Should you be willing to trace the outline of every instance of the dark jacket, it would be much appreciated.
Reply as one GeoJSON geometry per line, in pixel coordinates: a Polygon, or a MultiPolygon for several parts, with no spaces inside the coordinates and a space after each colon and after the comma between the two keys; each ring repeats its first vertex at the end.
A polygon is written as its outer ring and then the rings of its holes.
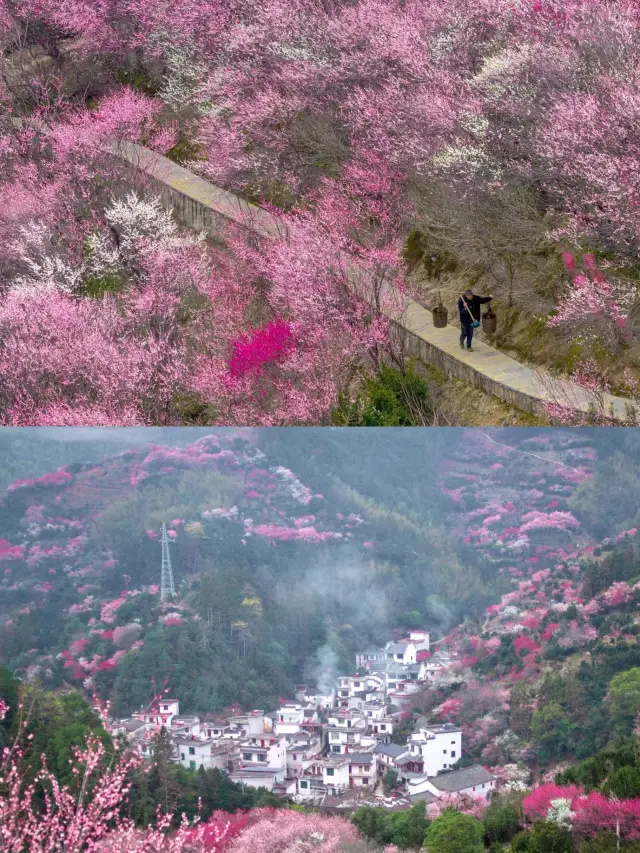
{"type": "MultiPolygon", "coordinates": [[[[491,297],[483,297],[474,294],[471,299],[465,298],[465,300],[469,309],[473,315],[473,320],[478,321],[480,320],[480,306],[491,301],[491,297]]],[[[465,305],[461,296],[458,301],[458,307],[460,316],[460,320],[463,325],[469,325],[473,322],[465,305]]]]}

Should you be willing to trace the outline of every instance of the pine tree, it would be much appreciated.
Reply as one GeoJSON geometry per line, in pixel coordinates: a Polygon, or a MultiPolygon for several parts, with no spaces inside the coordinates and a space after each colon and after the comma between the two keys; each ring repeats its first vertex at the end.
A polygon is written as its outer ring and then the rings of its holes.
{"type": "Polygon", "coordinates": [[[149,785],[156,802],[160,805],[165,814],[169,814],[175,811],[176,805],[180,795],[180,786],[177,779],[177,767],[173,760],[174,749],[168,732],[164,726],[152,739],[153,756],[152,761],[152,767],[149,773],[149,785]]]}

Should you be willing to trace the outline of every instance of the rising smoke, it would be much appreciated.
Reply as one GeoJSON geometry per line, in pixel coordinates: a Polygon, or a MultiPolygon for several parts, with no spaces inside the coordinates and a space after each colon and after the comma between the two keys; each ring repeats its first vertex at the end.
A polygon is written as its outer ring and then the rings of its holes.
{"type": "Polygon", "coordinates": [[[325,643],[317,652],[313,659],[306,664],[305,671],[305,678],[310,681],[315,683],[320,694],[327,695],[336,687],[336,680],[339,674],[339,659],[337,654],[333,648],[329,645],[325,643]]]}
{"type": "Polygon", "coordinates": [[[339,563],[323,560],[300,570],[293,591],[290,577],[279,585],[277,595],[280,605],[294,608],[301,619],[322,613],[327,631],[325,642],[305,666],[305,679],[316,684],[321,694],[329,693],[336,685],[336,678],[347,665],[350,672],[355,664],[351,650],[345,654],[347,646],[363,649],[378,646],[388,639],[391,628],[388,601],[372,584],[372,566],[354,555],[346,554],[339,563]]]}
{"type": "Polygon", "coordinates": [[[429,623],[432,628],[436,627],[440,632],[445,633],[458,621],[452,611],[445,605],[440,596],[434,594],[428,596],[426,600],[425,615],[429,623]]]}

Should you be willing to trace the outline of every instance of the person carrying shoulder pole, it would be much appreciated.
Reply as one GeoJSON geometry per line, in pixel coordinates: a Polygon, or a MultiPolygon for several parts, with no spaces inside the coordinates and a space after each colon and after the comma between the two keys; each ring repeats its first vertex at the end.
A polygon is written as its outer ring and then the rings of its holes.
{"type": "Polygon", "coordinates": [[[474,294],[470,287],[460,297],[458,301],[458,307],[461,325],[460,347],[465,350],[465,338],[467,351],[473,352],[472,345],[473,331],[480,326],[480,306],[491,301],[493,297],[492,295],[484,297],[474,294]]]}

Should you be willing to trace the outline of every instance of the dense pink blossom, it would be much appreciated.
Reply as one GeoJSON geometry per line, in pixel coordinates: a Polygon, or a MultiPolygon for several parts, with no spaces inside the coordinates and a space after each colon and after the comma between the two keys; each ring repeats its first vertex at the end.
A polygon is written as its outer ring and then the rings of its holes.
{"type": "Polygon", "coordinates": [[[534,573],[531,578],[532,582],[538,583],[542,582],[546,580],[550,577],[551,573],[551,569],[543,569],[545,570],[540,570],[534,573]]]}
{"type": "Polygon", "coordinates": [[[102,621],[108,624],[115,622],[117,609],[126,602],[126,598],[120,597],[104,604],[101,609],[101,613],[100,617],[102,621]]]}
{"type": "Polygon", "coordinates": [[[533,529],[548,527],[555,527],[561,529],[565,529],[568,527],[578,527],[579,523],[571,513],[567,512],[553,512],[548,514],[536,511],[533,511],[522,516],[522,524],[520,529],[522,532],[533,529]]]}
{"type": "Polygon", "coordinates": [[[570,804],[570,819],[573,831],[583,835],[594,835],[606,831],[619,831],[621,838],[631,840],[640,838],[640,799],[618,800],[614,798],[608,798],[596,791],[585,795],[582,788],[577,786],[560,786],[553,783],[546,783],[539,786],[524,798],[522,806],[525,814],[530,820],[546,819],[555,800],[563,800],[570,804]]]}
{"type": "Polygon", "coordinates": [[[634,588],[624,581],[620,581],[615,583],[607,589],[600,593],[598,597],[601,602],[607,606],[614,607],[632,600],[634,595],[634,588]]]}
{"type": "Polygon", "coordinates": [[[427,806],[427,815],[430,820],[436,820],[445,810],[452,809],[461,813],[469,815],[479,820],[484,818],[488,804],[483,792],[477,795],[469,794],[445,794],[439,798],[436,802],[432,803],[427,806]]]}
{"type": "Polygon", "coordinates": [[[534,652],[540,650],[538,644],[529,636],[524,635],[516,638],[513,644],[515,652],[519,655],[521,650],[525,650],[534,652]]]}
{"type": "Polygon", "coordinates": [[[485,651],[489,654],[494,654],[499,649],[501,645],[501,641],[500,637],[492,637],[484,643],[484,647],[485,651]]]}
{"type": "Polygon", "coordinates": [[[23,557],[25,550],[25,545],[12,545],[6,540],[0,538],[0,560],[3,559],[19,558],[23,557]]]}
{"type": "Polygon", "coordinates": [[[45,474],[38,478],[26,479],[19,479],[7,487],[8,491],[13,491],[17,489],[39,484],[40,485],[58,485],[72,480],[72,475],[61,467],[58,471],[45,474]]]}
{"type": "Polygon", "coordinates": [[[604,831],[615,832],[619,831],[620,835],[623,839],[634,840],[640,838],[640,799],[617,800],[608,798],[597,792],[591,792],[590,794],[576,797],[572,802],[572,808],[574,812],[572,823],[574,830],[592,836],[604,831]]]}
{"type": "Polygon", "coordinates": [[[294,848],[301,853],[338,853],[357,843],[360,837],[354,825],[340,817],[328,817],[323,815],[305,814],[289,810],[277,810],[247,828],[230,846],[229,853],[286,853],[294,848]]]}
{"type": "Polygon", "coordinates": [[[82,638],[75,641],[69,645],[69,651],[74,655],[80,655],[89,644],[89,640],[85,638],[82,638]]]}
{"type": "Polygon", "coordinates": [[[463,703],[461,699],[451,698],[442,703],[437,710],[442,717],[446,719],[455,719],[463,707],[463,703]]]}
{"type": "MultiPolygon", "coordinates": [[[[173,814],[164,815],[159,808],[155,825],[140,830],[125,815],[132,771],[140,765],[141,758],[133,752],[115,755],[105,762],[105,747],[97,738],[89,738],[84,749],[75,749],[72,761],[75,783],[85,795],[79,797],[77,791],[61,786],[42,758],[42,767],[36,781],[43,783],[41,787],[43,802],[37,804],[34,795],[36,783],[27,781],[23,759],[29,741],[20,734],[0,755],[0,779],[3,785],[3,796],[0,800],[0,847],[8,853],[21,853],[26,848],[31,853],[52,853],[63,850],[68,853],[219,853],[249,822],[243,815],[233,816],[215,812],[207,825],[192,825],[184,816],[178,831],[170,831],[173,814]]],[[[9,709],[5,700],[0,700],[0,721],[9,709]]]]}
{"type": "Polygon", "coordinates": [[[271,524],[265,524],[263,525],[257,525],[250,528],[251,533],[268,539],[285,541],[298,540],[322,542],[334,538],[339,538],[342,534],[331,532],[324,532],[318,531],[313,527],[288,528],[271,524]]]}

